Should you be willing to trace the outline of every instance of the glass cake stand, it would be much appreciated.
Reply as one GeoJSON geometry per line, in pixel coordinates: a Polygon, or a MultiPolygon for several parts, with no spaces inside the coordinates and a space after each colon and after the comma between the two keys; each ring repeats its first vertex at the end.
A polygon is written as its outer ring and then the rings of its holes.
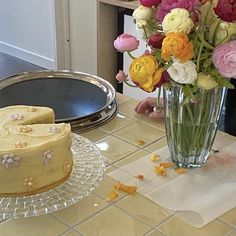
{"type": "Polygon", "coordinates": [[[102,180],[105,166],[104,163],[104,159],[96,147],[88,140],[74,133],[72,135],[72,150],[75,158],[74,165],[74,169],[69,179],[59,186],[45,192],[29,196],[19,197],[0,197],[0,220],[27,217],[37,216],[53,212],[67,207],[79,201],[90,194],[99,184],[102,180]]]}

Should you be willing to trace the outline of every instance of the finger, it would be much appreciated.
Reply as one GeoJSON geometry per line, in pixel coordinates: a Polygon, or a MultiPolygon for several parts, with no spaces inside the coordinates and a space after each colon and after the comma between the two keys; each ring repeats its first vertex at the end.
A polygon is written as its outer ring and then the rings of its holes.
{"type": "Polygon", "coordinates": [[[139,103],[135,110],[138,114],[142,113],[146,113],[146,110],[151,111],[153,110],[153,107],[156,103],[156,99],[151,97],[145,99],[139,103]]]}
{"type": "Polygon", "coordinates": [[[162,111],[156,112],[158,111],[149,113],[149,117],[154,120],[163,120],[164,116],[164,112],[162,111]]]}

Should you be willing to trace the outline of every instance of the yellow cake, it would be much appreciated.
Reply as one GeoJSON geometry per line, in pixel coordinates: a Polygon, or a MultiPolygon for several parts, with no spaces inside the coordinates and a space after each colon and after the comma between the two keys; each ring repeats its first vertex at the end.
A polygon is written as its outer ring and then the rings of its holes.
{"type": "Polygon", "coordinates": [[[71,150],[71,129],[69,124],[62,123],[58,124],[54,124],[55,115],[52,109],[45,107],[19,106],[11,106],[0,109],[0,196],[20,196],[33,194],[47,190],[65,181],[69,176],[71,172],[73,164],[73,156],[71,150]]]}

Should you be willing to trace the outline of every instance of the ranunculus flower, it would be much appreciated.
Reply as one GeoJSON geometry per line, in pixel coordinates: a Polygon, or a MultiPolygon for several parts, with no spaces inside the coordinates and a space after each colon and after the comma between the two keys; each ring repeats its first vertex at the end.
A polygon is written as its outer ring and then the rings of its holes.
{"type": "Polygon", "coordinates": [[[163,69],[159,67],[155,57],[151,55],[144,55],[140,57],[133,60],[131,64],[129,69],[130,75],[131,80],[141,88],[145,91],[150,92],[154,91],[156,87],[156,85],[160,82],[162,75],[163,69]]]}
{"type": "Polygon", "coordinates": [[[157,19],[162,22],[164,18],[172,9],[179,8],[183,8],[189,11],[190,13],[193,10],[194,6],[198,4],[200,2],[197,0],[163,0],[158,7],[157,11],[156,16],[157,19]]]}
{"type": "Polygon", "coordinates": [[[132,15],[135,20],[137,21],[142,20],[147,21],[151,19],[154,15],[154,12],[152,8],[142,6],[141,4],[139,7],[135,9],[132,15]]]}
{"type": "Polygon", "coordinates": [[[146,7],[152,7],[152,6],[160,4],[161,0],[140,0],[140,4],[146,7]]]}
{"type": "Polygon", "coordinates": [[[202,73],[201,72],[198,76],[197,85],[200,89],[208,90],[212,89],[218,85],[214,79],[209,75],[206,75],[202,73]]]}
{"type": "Polygon", "coordinates": [[[116,76],[116,80],[120,83],[124,82],[127,78],[127,75],[123,72],[125,71],[120,70],[119,71],[116,76]]]}
{"type": "Polygon", "coordinates": [[[223,20],[223,21],[232,22],[236,21],[236,0],[218,0],[217,6],[214,9],[216,15],[220,17],[219,18],[223,20]]]}
{"type": "Polygon", "coordinates": [[[218,21],[215,21],[209,28],[209,39],[213,39],[214,36],[215,38],[215,44],[217,45],[220,43],[226,42],[230,41],[231,38],[236,38],[236,23],[232,23],[223,21],[218,25],[218,21]],[[217,32],[218,33],[214,35],[214,34],[216,27],[218,27],[217,32]]]}
{"type": "Polygon", "coordinates": [[[114,46],[118,51],[123,52],[128,51],[132,51],[137,49],[139,45],[139,40],[135,37],[126,33],[124,33],[117,37],[117,38],[114,42],[114,46]]]}
{"type": "Polygon", "coordinates": [[[236,78],[236,40],[229,42],[220,45],[215,48],[213,52],[212,60],[214,65],[222,76],[230,78],[230,77],[235,78],[236,78]]]}
{"type": "Polygon", "coordinates": [[[198,75],[197,74],[195,62],[194,64],[193,61],[189,60],[188,62],[182,63],[178,61],[175,61],[167,70],[167,71],[172,79],[173,80],[178,83],[183,84],[191,84],[196,80],[198,75]]]}
{"type": "Polygon", "coordinates": [[[189,41],[188,36],[184,33],[176,33],[172,32],[174,33],[168,33],[164,40],[163,39],[161,57],[166,61],[170,61],[171,57],[173,56],[181,62],[183,63],[193,58],[194,54],[192,43],[189,41]]]}
{"type": "Polygon", "coordinates": [[[160,33],[156,33],[158,34],[151,35],[148,40],[147,43],[147,44],[153,48],[157,49],[161,49],[163,40],[164,39],[164,35],[160,33]]]}
{"type": "Polygon", "coordinates": [[[194,24],[190,17],[189,12],[185,9],[178,8],[171,10],[171,12],[166,15],[162,23],[163,31],[166,34],[172,32],[183,32],[189,34],[194,24]]]}

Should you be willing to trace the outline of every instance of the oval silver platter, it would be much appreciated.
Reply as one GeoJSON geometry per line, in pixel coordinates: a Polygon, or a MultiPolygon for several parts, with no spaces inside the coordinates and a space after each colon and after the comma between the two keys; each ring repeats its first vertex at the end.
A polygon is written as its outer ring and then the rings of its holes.
{"type": "Polygon", "coordinates": [[[56,116],[56,122],[67,122],[71,123],[73,131],[77,133],[83,132],[94,128],[110,120],[117,112],[117,104],[115,100],[115,90],[109,82],[97,76],[81,72],[65,71],[59,71],[43,70],[39,71],[27,72],[4,78],[0,80],[0,108],[11,105],[30,105],[51,107],[54,111],[56,116]]]}

